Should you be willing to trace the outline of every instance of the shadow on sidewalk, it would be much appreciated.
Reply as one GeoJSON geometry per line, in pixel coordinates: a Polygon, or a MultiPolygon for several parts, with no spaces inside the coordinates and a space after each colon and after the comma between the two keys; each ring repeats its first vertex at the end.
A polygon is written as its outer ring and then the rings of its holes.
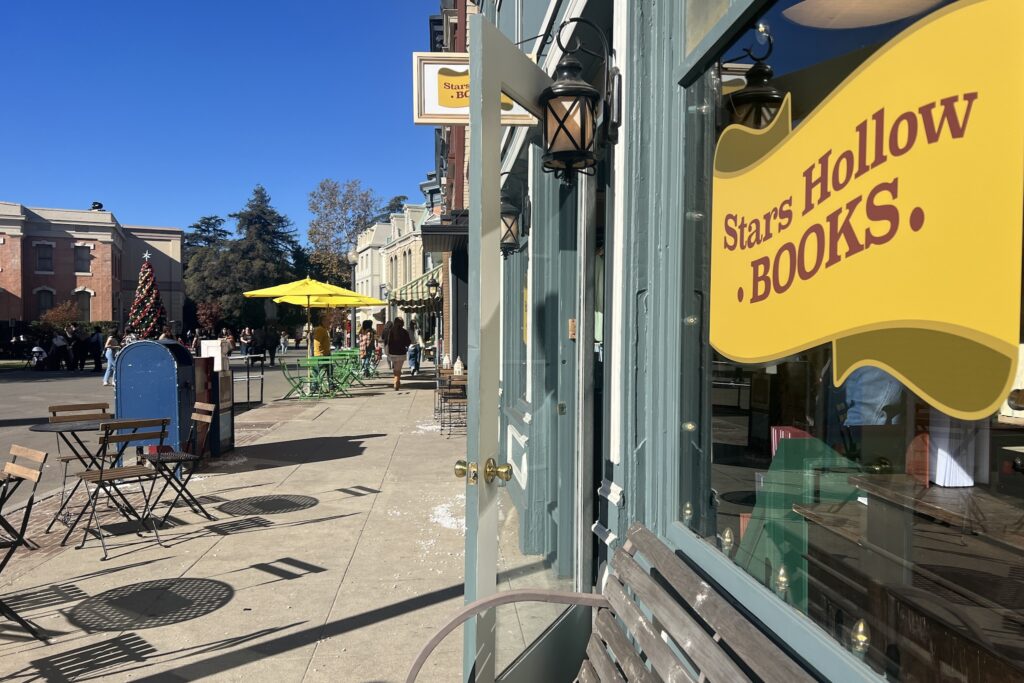
{"type": "Polygon", "coordinates": [[[233,472],[242,472],[344,459],[362,455],[366,449],[363,443],[369,439],[388,436],[382,433],[286,440],[277,442],[245,445],[237,447],[225,458],[223,463],[210,463],[215,467],[227,467],[233,472]]]}

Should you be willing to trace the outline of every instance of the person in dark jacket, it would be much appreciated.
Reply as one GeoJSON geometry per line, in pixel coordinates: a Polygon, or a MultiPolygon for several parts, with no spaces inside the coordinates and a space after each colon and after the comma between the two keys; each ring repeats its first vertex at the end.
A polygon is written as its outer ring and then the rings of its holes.
{"type": "Polygon", "coordinates": [[[404,320],[400,317],[396,317],[386,340],[386,346],[394,376],[394,389],[399,391],[402,370],[411,341],[410,335],[404,326],[404,320]]]}

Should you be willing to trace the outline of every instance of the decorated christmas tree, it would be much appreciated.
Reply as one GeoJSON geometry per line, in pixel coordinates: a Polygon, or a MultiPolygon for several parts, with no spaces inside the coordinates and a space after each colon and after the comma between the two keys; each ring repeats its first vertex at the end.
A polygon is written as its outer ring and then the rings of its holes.
{"type": "Polygon", "coordinates": [[[128,318],[126,333],[134,335],[140,339],[151,339],[159,337],[166,323],[166,314],[155,279],[153,267],[149,261],[151,254],[147,251],[143,256],[144,261],[140,270],[135,297],[128,318]]]}

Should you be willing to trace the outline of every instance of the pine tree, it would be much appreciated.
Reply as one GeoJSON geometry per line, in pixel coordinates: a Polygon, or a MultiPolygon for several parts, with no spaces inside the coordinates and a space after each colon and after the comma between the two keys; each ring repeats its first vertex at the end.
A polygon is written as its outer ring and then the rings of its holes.
{"type": "Polygon", "coordinates": [[[147,251],[143,257],[144,261],[141,267],[134,301],[129,313],[126,332],[134,335],[141,339],[150,339],[158,337],[166,324],[166,314],[155,279],[153,267],[149,261],[150,255],[147,251]]]}

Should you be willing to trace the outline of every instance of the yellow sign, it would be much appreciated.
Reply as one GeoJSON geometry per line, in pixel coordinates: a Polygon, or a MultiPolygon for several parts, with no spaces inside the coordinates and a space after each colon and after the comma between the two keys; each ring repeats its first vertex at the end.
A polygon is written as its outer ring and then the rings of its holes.
{"type": "MultiPolygon", "coordinates": [[[[468,68],[460,70],[446,67],[441,67],[438,72],[437,85],[437,96],[438,102],[441,107],[453,109],[462,109],[468,106],[469,88],[469,75],[468,68]]],[[[511,111],[514,105],[513,101],[502,92],[501,99],[501,110],[506,111],[511,111]]]]}
{"type": "Polygon", "coordinates": [[[1018,0],[962,0],[926,17],[901,33],[854,71],[793,132],[789,98],[770,126],[760,131],[732,125],[721,134],[714,161],[710,340],[723,356],[745,363],[771,362],[829,341],[833,346],[833,380],[838,386],[859,366],[876,366],[890,373],[938,409],[961,419],[977,419],[994,414],[1010,389],[1016,369],[1020,331],[1022,191],[1024,187],[1024,91],[1019,87],[1024,61],[1017,34],[1024,23],[1024,4],[1018,0]]]}
{"type": "MultiPolygon", "coordinates": [[[[468,53],[446,53],[418,52],[413,54],[413,77],[414,123],[433,125],[443,124],[456,125],[467,125],[469,121],[469,100],[470,82],[468,53]]],[[[536,119],[525,109],[502,92],[500,103],[502,125],[535,125],[536,119]]]]}

